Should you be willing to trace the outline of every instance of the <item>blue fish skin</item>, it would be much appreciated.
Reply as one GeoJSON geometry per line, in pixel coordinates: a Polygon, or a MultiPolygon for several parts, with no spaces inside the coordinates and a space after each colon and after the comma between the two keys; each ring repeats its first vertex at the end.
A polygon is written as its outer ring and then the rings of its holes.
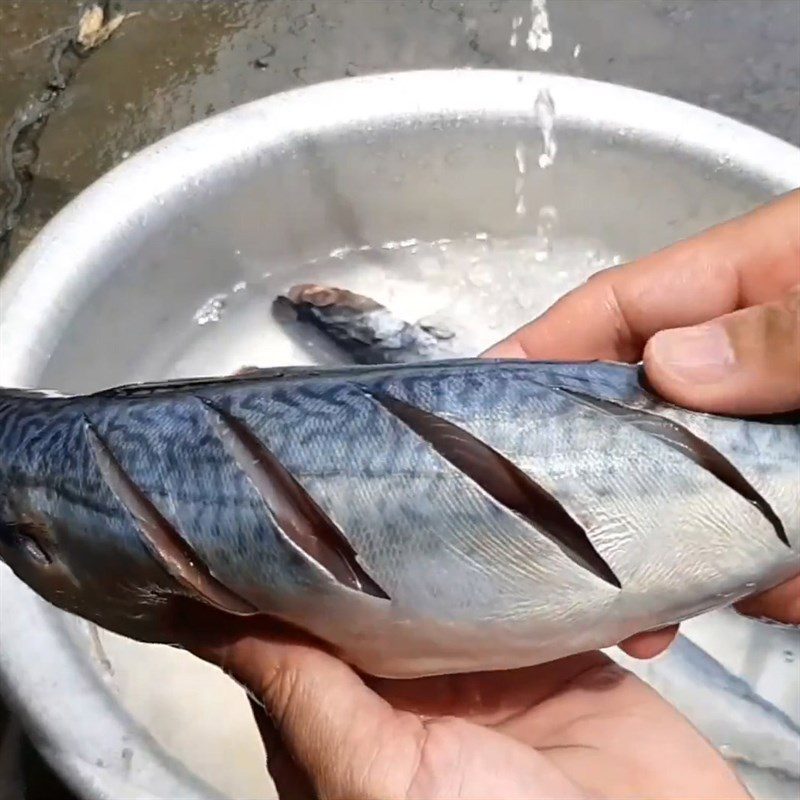
{"type": "Polygon", "coordinates": [[[796,794],[797,783],[800,779],[800,728],[790,716],[755,692],[747,682],[728,671],[723,665],[684,635],[678,635],[668,651],[658,658],[648,662],[638,661],[624,655],[617,655],[617,660],[648,682],[682,713],[732,762],[747,769],[772,773],[773,778],[791,783],[796,794]]]}
{"type": "Polygon", "coordinates": [[[374,675],[401,676],[516,667],[618,642],[630,634],[680,620],[778,582],[800,568],[800,490],[795,479],[800,427],[791,421],[754,421],[695,414],[663,404],[642,387],[638,367],[597,362],[572,364],[463,359],[398,366],[263,370],[245,377],[124,387],[86,396],[57,398],[0,390],[0,557],[43,598],[119,633],[148,641],[173,641],[176,600],[189,597],[236,614],[268,613],[298,625],[336,646],[346,659],[374,675]],[[725,471],[663,440],[672,429],[688,431],[733,465],[742,485],[725,483],[725,471]],[[529,512],[513,507],[522,479],[538,492],[529,512]],[[569,543],[569,524],[587,538],[585,544],[569,543]],[[342,538],[323,542],[321,527],[342,538]]]}

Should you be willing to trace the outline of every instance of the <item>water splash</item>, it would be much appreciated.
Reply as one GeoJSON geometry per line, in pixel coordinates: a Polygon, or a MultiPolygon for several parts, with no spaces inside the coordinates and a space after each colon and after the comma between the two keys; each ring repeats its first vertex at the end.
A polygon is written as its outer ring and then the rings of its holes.
{"type": "Polygon", "coordinates": [[[522,216],[526,214],[526,208],[524,192],[525,184],[525,177],[527,169],[525,148],[523,142],[518,142],[515,148],[515,157],[517,169],[517,175],[515,179],[515,197],[516,201],[515,210],[517,215],[522,216]]]}
{"type": "Polygon", "coordinates": [[[524,193],[524,177],[518,175],[515,181],[515,194],[516,198],[515,213],[519,216],[526,216],[527,210],[524,193]]]}
{"type": "Polygon", "coordinates": [[[548,88],[542,88],[538,94],[534,106],[534,116],[542,135],[543,150],[538,160],[540,168],[545,169],[553,164],[557,151],[557,145],[554,128],[555,120],[555,106],[553,98],[548,88]]]}
{"type": "Polygon", "coordinates": [[[549,15],[546,6],[546,0],[531,0],[531,25],[527,37],[527,45],[529,50],[546,52],[551,49],[553,42],[553,36],[549,24],[549,15]]]}
{"type": "MultiPolygon", "coordinates": [[[[415,238],[409,238],[401,240],[391,240],[383,242],[379,247],[383,250],[403,250],[415,247],[419,244],[419,240],[415,238]]],[[[358,252],[365,252],[374,249],[369,245],[363,245],[358,248],[358,252]]]]}
{"type": "Polygon", "coordinates": [[[488,287],[493,283],[494,277],[492,266],[481,260],[477,260],[468,273],[467,277],[469,282],[476,287],[488,287]]]}
{"type": "Polygon", "coordinates": [[[537,236],[539,240],[539,245],[534,252],[534,259],[539,262],[543,262],[549,258],[553,249],[553,236],[558,223],[559,217],[556,207],[547,205],[540,208],[538,215],[537,230],[537,236]]]}
{"type": "Polygon", "coordinates": [[[511,48],[516,48],[518,43],[518,32],[523,20],[523,16],[515,16],[512,20],[512,32],[509,40],[509,44],[511,48]]]}
{"type": "Polygon", "coordinates": [[[219,294],[209,298],[198,308],[193,317],[194,321],[199,325],[204,325],[219,322],[226,307],[227,294],[219,294]]]}

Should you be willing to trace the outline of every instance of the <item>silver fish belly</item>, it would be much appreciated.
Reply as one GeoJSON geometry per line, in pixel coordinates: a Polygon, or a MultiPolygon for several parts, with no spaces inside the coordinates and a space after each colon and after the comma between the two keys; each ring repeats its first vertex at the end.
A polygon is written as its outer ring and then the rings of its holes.
{"type": "Polygon", "coordinates": [[[235,615],[269,614],[289,622],[334,645],[342,657],[366,672],[389,677],[520,667],[615,643],[630,635],[684,619],[776,584],[800,570],[800,426],[795,418],[744,420],[689,412],[662,403],[642,385],[638,367],[604,363],[565,364],[464,359],[383,367],[265,370],[239,378],[124,387],[88,396],[60,398],[10,391],[0,393],[0,555],[25,582],[52,603],[135,639],[170,641],[167,621],[174,601],[187,597],[235,615]]]}
{"type": "Polygon", "coordinates": [[[664,657],[647,661],[639,661],[616,653],[616,659],[644,679],[691,720],[702,734],[721,750],[726,759],[738,767],[774,773],[774,779],[795,782],[795,792],[784,796],[796,796],[800,774],[800,727],[784,712],[756,693],[746,681],[730,673],[725,667],[685,636],[679,635],[664,657]]]}

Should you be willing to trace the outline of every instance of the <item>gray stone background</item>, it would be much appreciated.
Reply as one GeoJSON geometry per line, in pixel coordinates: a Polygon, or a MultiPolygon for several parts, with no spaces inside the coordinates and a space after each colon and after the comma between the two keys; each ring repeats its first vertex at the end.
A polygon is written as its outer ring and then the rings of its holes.
{"type": "MultiPolygon", "coordinates": [[[[610,81],[665,94],[724,113],[800,146],[800,0],[547,0],[554,47],[548,52],[530,52],[522,42],[516,49],[508,46],[513,18],[521,15],[523,35],[530,23],[530,0],[196,0],[117,0],[110,3],[109,13],[131,13],[110,40],[80,58],[69,52],[54,69],[53,56],[74,33],[83,4],[72,0],[0,0],[0,269],[12,261],[44,223],[72,197],[128,154],[190,123],[243,102],[305,84],[352,75],[413,68],[450,67],[539,69],[610,81]]],[[[0,800],[64,800],[69,797],[16,731],[16,725],[0,708],[0,800]]]]}

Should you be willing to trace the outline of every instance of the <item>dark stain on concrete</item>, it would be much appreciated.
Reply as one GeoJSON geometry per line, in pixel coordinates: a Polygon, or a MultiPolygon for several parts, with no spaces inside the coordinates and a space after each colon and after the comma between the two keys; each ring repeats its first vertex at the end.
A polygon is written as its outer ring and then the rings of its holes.
{"type": "MultiPolygon", "coordinates": [[[[32,87],[31,95],[22,101],[5,124],[0,141],[0,267],[7,258],[11,236],[28,197],[33,179],[33,168],[39,153],[39,140],[52,113],[57,108],[62,96],[84,62],[94,52],[94,45],[84,45],[79,33],[83,8],[80,14],[75,14],[71,23],[56,29],[51,33],[42,35],[26,46],[9,49],[8,62],[20,57],[40,59],[43,54],[37,51],[39,47],[46,48],[44,81],[38,90],[32,87]]],[[[109,18],[109,1],[105,0],[96,6],[102,13],[104,20],[109,18]]]]}

